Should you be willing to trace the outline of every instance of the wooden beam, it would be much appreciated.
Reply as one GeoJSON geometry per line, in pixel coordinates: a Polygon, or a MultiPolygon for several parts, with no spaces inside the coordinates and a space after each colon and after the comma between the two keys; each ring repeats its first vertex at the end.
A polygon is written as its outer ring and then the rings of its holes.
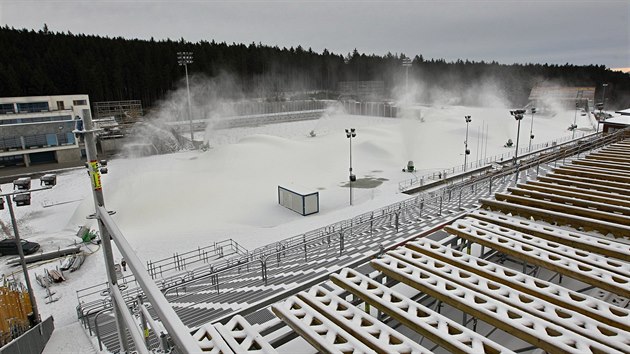
{"type": "Polygon", "coordinates": [[[630,171],[630,163],[602,162],[590,160],[584,159],[586,160],[576,160],[572,161],[573,164],[578,165],[584,165],[588,166],[599,167],[611,170],[615,170],[630,171]]]}
{"type": "Polygon", "coordinates": [[[626,185],[630,190],[630,177],[623,176],[612,173],[605,173],[591,172],[574,168],[563,167],[559,167],[554,170],[554,174],[568,175],[588,178],[601,180],[618,182],[626,185]]]}
{"type": "Polygon", "coordinates": [[[594,153],[588,155],[584,158],[591,160],[606,161],[624,163],[630,163],[630,158],[623,158],[617,157],[614,155],[594,153]]]}
{"type": "Polygon", "coordinates": [[[369,310],[360,309],[338,296],[322,287],[318,286],[307,292],[300,292],[296,296],[316,311],[327,318],[335,324],[369,347],[377,353],[387,354],[392,352],[410,354],[432,354],[429,350],[421,346],[415,342],[369,314],[369,310]]]}
{"type": "Polygon", "coordinates": [[[557,223],[564,225],[570,225],[575,228],[581,228],[585,231],[598,231],[604,234],[611,233],[615,238],[625,237],[630,234],[630,226],[607,222],[592,218],[576,216],[570,214],[516,204],[494,200],[486,199],[479,200],[483,207],[492,210],[498,210],[506,213],[510,213],[527,217],[532,217],[547,221],[552,224],[557,223]]]}
{"type": "Polygon", "coordinates": [[[630,277],[630,263],[606,257],[597,253],[587,252],[576,247],[569,246],[555,240],[550,240],[521,232],[517,230],[474,218],[466,218],[461,221],[477,229],[487,231],[497,235],[535,246],[546,251],[558,254],[584,263],[590,266],[626,277],[630,277]]]}
{"type": "Polygon", "coordinates": [[[560,243],[587,251],[622,260],[628,259],[630,252],[630,245],[610,239],[587,234],[547,225],[542,225],[531,221],[513,217],[503,214],[494,213],[486,210],[474,210],[468,216],[481,220],[545,239],[560,243]]]}
{"type": "Polygon", "coordinates": [[[593,209],[604,212],[616,213],[628,216],[630,216],[630,208],[613,205],[605,203],[591,201],[579,198],[575,196],[571,197],[564,196],[543,192],[529,190],[520,188],[508,187],[508,192],[521,197],[529,197],[534,199],[543,200],[585,208],[593,209]]]}
{"type": "Polygon", "coordinates": [[[586,208],[578,206],[538,199],[529,198],[520,196],[501,193],[496,193],[494,197],[498,200],[506,201],[517,204],[544,209],[552,211],[601,220],[622,225],[630,225],[630,217],[603,211],[586,208]]]}
{"type": "Polygon", "coordinates": [[[570,165],[565,165],[558,168],[561,169],[576,171],[581,172],[599,173],[614,176],[619,176],[624,177],[628,175],[627,171],[611,169],[607,169],[599,167],[572,164],[570,165]]]}
{"type": "Polygon", "coordinates": [[[589,185],[594,189],[604,191],[626,195],[630,195],[630,187],[628,184],[611,181],[605,181],[597,179],[575,176],[552,173],[548,173],[547,175],[539,177],[539,180],[562,184],[580,186],[585,183],[589,185]]]}
{"type": "Polygon", "coordinates": [[[562,286],[518,272],[504,266],[466,254],[428,239],[418,239],[407,244],[406,247],[422,254],[439,260],[478,275],[509,286],[514,289],[542,299],[567,309],[578,312],[614,327],[630,332],[630,311],[617,307],[599,299],[573,291],[562,286]]]}
{"type": "Polygon", "coordinates": [[[525,189],[576,198],[626,207],[626,208],[630,208],[630,197],[625,198],[619,195],[612,195],[608,193],[569,187],[541,182],[528,181],[530,182],[523,184],[518,182],[517,187],[525,189]]]}
{"type": "Polygon", "coordinates": [[[610,187],[603,186],[587,182],[579,182],[566,179],[553,177],[548,175],[544,176],[538,176],[538,181],[528,181],[533,184],[541,183],[552,184],[555,186],[559,186],[563,188],[578,189],[582,189],[583,192],[588,193],[602,193],[607,195],[610,194],[616,197],[619,196],[619,198],[630,198],[630,193],[623,193],[627,191],[625,189],[610,187]]]}
{"type": "Polygon", "coordinates": [[[455,221],[453,225],[445,227],[445,231],[451,234],[456,235],[472,242],[477,243],[513,257],[524,260],[531,264],[537,265],[597,287],[625,297],[630,297],[630,278],[603,270],[555,253],[546,251],[533,245],[520,242],[455,221]]]}
{"type": "Polygon", "coordinates": [[[603,352],[607,351],[620,352],[613,348],[596,342],[560,326],[556,325],[506,303],[497,300],[492,297],[459,285],[455,282],[419,268],[411,266],[393,257],[387,255],[382,258],[372,260],[371,265],[389,277],[404,283],[463,312],[467,313],[508,333],[550,353],[573,353],[577,351],[603,352]]]}
{"type": "Polygon", "coordinates": [[[350,268],[345,268],[338,274],[332,274],[330,278],[334,284],[361,298],[367,303],[385,313],[405,326],[418,333],[451,352],[472,354],[483,353],[491,354],[510,353],[514,352],[442,315],[375,281],[350,268]]]}
{"type": "Polygon", "coordinates": [[[385,256],[371,263],[376,264],[381,264],[389,270],[393,269],[412,283],[417,284],[416,275],[422,276],[423,272],[431,273],[477,294],[483,294],[510,307],[520,310],[540,318],[550,324],[557,325],[575,333],[580,336],[624,352],[630,352],[630,348],[625,331],[619,329],[613,326],[595,320],[578,312],[572,311],[525,292],[515,289],[508,285],[484,277],[477,274],[418,252],[408,248],[403,248],[388,252],[385,256]]]}

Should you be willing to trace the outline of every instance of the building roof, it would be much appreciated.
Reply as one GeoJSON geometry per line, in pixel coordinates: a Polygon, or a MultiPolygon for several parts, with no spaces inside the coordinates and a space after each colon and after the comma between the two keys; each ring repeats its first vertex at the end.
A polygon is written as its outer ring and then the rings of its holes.
{"type": "Polygon", "coordinates": [[[630,126],[630,112],[629,115],[625,115],[615,116],[604,121],[604,124],[608,124],[623,125],[630,126]]]}
{"type": "Polygon", "coordinates": [[[577,87],[555,86],[545,86],[542,85],[533,87],[528,100],[552,99],[567,100],[583,99],[594,100],[595,91],[595,87],[577,87]]]}

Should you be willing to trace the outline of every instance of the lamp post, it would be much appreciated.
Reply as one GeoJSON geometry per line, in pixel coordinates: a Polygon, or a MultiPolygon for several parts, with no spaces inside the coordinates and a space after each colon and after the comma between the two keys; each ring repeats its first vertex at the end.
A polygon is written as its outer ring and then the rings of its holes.
{"type": "Polygon", "coordinates": [[[357,136],[354,128],[350,128],[352,129],[345,129],[346,134],[347,138],[349,138],[350,145],[348,146],[350,147],[349,152],[350,152],[349,157],[350,157],[349,162],[349,173],[350,201],[350,205],[352,205],[353,196],[352,193],[352,182],[356,181],[356,176],[351,172],[353,172],[352,165],[352,138],[357,136]]]}
{"type": "Polygon", "coordinates": [[[531,109],[531,115],[532,113],[531,120],[530,133],[529,146],[528,151],[531,152],[532,146],[532,140],[534,139],[533,128],[534,114],[536,113],[536,109],[537,108],[533,107],[531,109]]]}
{"type": "Polygon", "coordinates": [[[194,148],[194,137],[193,132],[192,113],[191,100],[190,96],[189,81],[188,76],[187,65],[193,63],[193,52],[178,52],[177,54],[178,58],[178,62],[180,66],[184,66],[185,70],[187,89],[188,111],[190,126],[190,135],[191,143],[194,148]]]}
{"type": "Polygon", "coordinates": [[[526,113],[526,110],[514,110],[509,113],[515,118],[518,123],[517,134],[517,138],[515,154],[514,159],[514,164],[516,164],[518,156],[519,143],[520,133],[520,123],[523,118],[525,113],[526,113]]]}
{"type": "Polygon", "coordinates": [[[600,102],[596,104],[596,107],[599,111],[599,116],[596,115],[597,125],[597,129],[596,131],[598,134],[599,130],[600,120],[604,120],[603,110],[604,106],[603,102],[600,102]]]}
{"type": "MultiPolygon", "coordinates": [[[[37,305],[26,264],[24,257],[24,253],[16,219],[13,207],[13,201],[16,199],[11,196],[20,195],[28,195],[27,201],[25,205],[30,205],[30,193],[50,189],[56,184],[56,176],[50,180],[52,181],[46,183],[47,185],[43,187],[34,189],[30,189],[30,179],[29,177],[28,188],[21,189],[21,188],[16,191],[4,194],[0,194],[0,199],[4,197],[9,210],[14,236],[17,249],[28,292],[32,310],[32,325],[40,322],[40,316],[37,305]]],[[[1,207],[5,203],[0,203],[1,207]]],[[[45,175],[48,176],[55,176],[53,175],[45,175]]]]}
{"type": "Polygon", "coordinates": [[[605,107],[605,94],[606,88],[608,85],[607,83],[603,83],[602,86],[603,89],[602,94],[602,99],[601,101],[603,105],[602,107],[602,111],[605,107]]]}
{"type": "Polygon", "coordinates": [[[471,121],[471,116],[469,115],[467,116],[465,116],[466,126],[466,138],[464,142],[465,146],[464,163],[464,172],[466,172],[467,168],[467,157],[470,153],[470,151],[468,148],[468,132],[469,124],[471,121]]]}
{"type": "Polygon", "coordinates": [[[402,59],[402,66],[405,67],[406,75],[406,86],[405,91],[406,89],[406,94],[408,94],[408,77],[409,67],[413,66],[412,65],[412,61],[410,58],[404,57],[402,59]]]}
{"type": "Polygon", "coordinates": [[[575,137],[575,133],[577,126],[576,122],[578,107],[579,109],[579,103],[580,102],[576,101],[575,106],[574,121],[572,125],[571,124],[570,129],[572,132],[572,139],[576,138],[575,137]]]}

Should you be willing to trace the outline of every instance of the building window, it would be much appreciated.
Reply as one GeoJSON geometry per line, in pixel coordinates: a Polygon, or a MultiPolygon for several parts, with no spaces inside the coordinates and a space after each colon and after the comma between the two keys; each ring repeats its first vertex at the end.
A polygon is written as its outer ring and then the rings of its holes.
{"type": "Polygon", "coordinates": [[[9,125],[14,124],[33,123],[43,122],[62,121],[72,121],[72,116],[68,115],[61,116],[56,116],[34,117],[30,118],[10,119],[0,119],[0,125],[9,125]]]}
{"type": "Polygon", "coordinates": [[[48,102],[33,102],[31,103],[17,103],[18,112],[21,113],[30,112],[34,112],[49,111],[49,107],[48,102]]]}
{"type": "Polygon", "coordinates": [[[60,110],[65,110],[65,106],[63,101],[57,101],[57,109],[60,110]]]}
{"type": "Polygon", "coordinates": [[[14,105],[12,104],[0,104],[0,114],[13,113],[14,113],[14,105]]]}
{"type": "Polygon", "coordinates": [[[85,100],[74,100],[73,103],[73,105],[78,106],[83,106],[87,105],[87,101],[85,100]]]}
{"type": "Polygon", "coordinates": [[[17,149],[22,149],[22,146],[21,141],[19,137],[7,137],[5,138],[0,138],[0,151],[4,150],[17,149]]]}

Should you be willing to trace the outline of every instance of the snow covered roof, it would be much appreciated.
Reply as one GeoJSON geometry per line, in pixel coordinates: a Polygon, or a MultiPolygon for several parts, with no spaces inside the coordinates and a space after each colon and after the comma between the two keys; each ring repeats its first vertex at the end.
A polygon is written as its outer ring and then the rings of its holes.
{"type": "Polygon", "coordinates": [[[622,110],[614,112],[622,115],[630,115],[630,108],[629,108],[622,110]]]}
{"type": "MultiPolygon", "coordinates": [[[[624,115],[616,116],[609,118],[604,121],[604,124],[613,124],[626,125],[630,125],[630,113],[629,111],[628,115],[624,115]]],[[[630,111],[630,109],[627,110],[630,111]]]]}

